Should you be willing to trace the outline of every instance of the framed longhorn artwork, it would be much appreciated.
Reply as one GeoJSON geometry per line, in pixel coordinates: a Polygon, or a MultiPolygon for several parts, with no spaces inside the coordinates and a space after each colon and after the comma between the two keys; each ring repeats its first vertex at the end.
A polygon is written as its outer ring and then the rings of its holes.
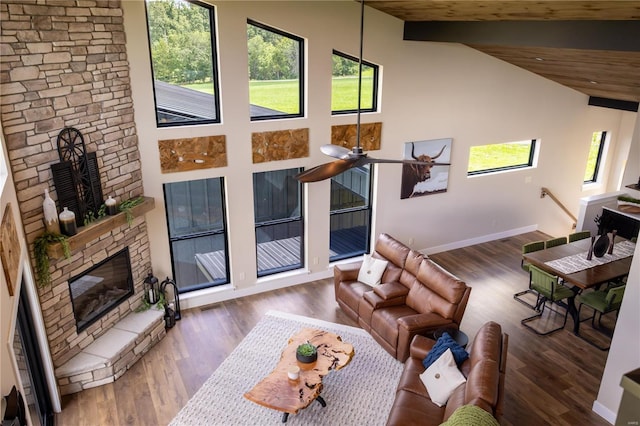
{"type": "Polygon", "coordinates": [[[447,191],[451,155],[452,141],[451,137],[446,139],[439,139],[404,143],[404,152],[403,159],[421,161],[428,164],[403,164],[402,169],[401,192],[401,199],[412,198],[420,196],[442,193],[447,191]]]}

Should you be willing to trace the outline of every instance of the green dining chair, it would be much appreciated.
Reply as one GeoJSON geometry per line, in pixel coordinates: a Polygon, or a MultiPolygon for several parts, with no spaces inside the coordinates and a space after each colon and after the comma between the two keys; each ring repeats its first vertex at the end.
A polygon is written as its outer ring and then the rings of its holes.
{"type": "Polygon", "coordinates": [[[565,244],[567,244],[567,237],[557,237],[559,238],[554,238],[550,239],[545,242],[545,249],[565,244]]]}
{"type": "MultiPolygon", "coordinates": [[[[592,328],[605,334],[609,335],[613,331],[604,328],[601,323],[602,316],[612,312],[616,312],[616,317],[620,308],[625,291],[626,285],[620,285],[622,286],[612,287],[606,290],[602,290],[594,291],[578,296],[579,305],[578,314],[579,318],[582,307],[586,305],[593,310],[593,315],[580,321],[586,321],[591,319],[592,324],[592,328]],[[597,326],[596,323],[596,316],[597,318],[597,326]]],[[[611,346],[602,346],[580,334],[578,334],[579,337],[601,350],[606,351],[611,346]]]]}
{"type": "MultiPolygon", "coordinates": [[[[533,252],[545,249],[545,241],[536,241],[522,245],[522,255],[533,252]]],[[[531,293],[536,293],[531,289],[531,285],[529,283],[529,288],[525,290],[518,292],[513,295],[514,299],[523,304],[533,309],[536,306],[521,298],[523,295],[531,293]]],[[[524,271],[528,273],[530,264],[524,260],[524,256],[521,261],[521,267],[524,271]]]]}
{"type": "Polygon", "coordinates": [[[547,335],[563,329],[566,325],[568,313],[568,305],[562,301],[576,296],[573,290],[560,284],[558,276],[550,274],[534,265],[529,265],[531,289],[537,293],[537,299],[535,308],[538,313],[530,317],[521,320],[521,324],[529,329],[539,335],[547,335]],[[563,324],[559,327],[544,331],[540,331],[528,324],[533,321],[538,320],[542,317],[548,302],[550,306],[546,309],[562,315],[563,313],[552,307],[555,305],[564,309],[564,317],[563,324]]]}
{"type": "Polygon", "coordinates": [[[569,243],[588,238],[592,237],[591,236],[591,231],[587,230],[588,231],[579,231],[568,235],[568,241],[569,243]]]}

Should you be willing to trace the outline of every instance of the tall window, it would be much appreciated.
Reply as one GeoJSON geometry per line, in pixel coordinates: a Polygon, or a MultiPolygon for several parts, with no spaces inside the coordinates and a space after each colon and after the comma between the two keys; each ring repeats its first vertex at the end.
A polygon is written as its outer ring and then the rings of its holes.
{"type": "Polygon", "coordinates": [[[227,245],[227,229],[225,211],[224,178],[210,178],[208,179],[164,184],[164,190],[174,279],[180,292],[190,291],[222,284],[229,283],[229,263],[227,245]]]}
{"type": "Polygon", "coordinates": [[[597,181],[604,150],[607,132],[605,131],[593,132],[590,148],[587,164],[584,177],[584,183],[593,183],[597,181]]]}
{"type": "MultiPolygon", "coordinates": [[[[337,114],[352,113],[357,111],[358,103],[358,76],[359,68],[358,59],[343,53],[334,50],[332,60],[332,114],[337,114]]],[[[361,111],[368,112],[377,111],[378,66],[362,60],[362,78],[361,111]]]]}
{"type": "Polygon", "coordinates": [[[529,140],[505,143],[476,146],[471,146],[470,151],[468,169],[468,176],[529,167],[533,167],[534,163],[536,140],[529,140]]]}
{"type": "Polygon", "coordinates": [[[330,260],[334,261],[363,254],[369,251],[371,215],[372,167],[368,165],[350,169],[331,178],[330,234],[330,260]]]}
{"type": "Polygon", "coordinates": [[[146,0],[147,17],[157,121],[159,127],[220,122],[219,107],[219,95],[216,64],[214,17],[214,7],[204,3],[190,0],[146,0]]]}
{"type": "Polygon", "coordinates": [[[251,120],[260,120],[282,118],[300,117],[304,115],[304,70],[303,66],[304,50],[304,42],[301,38],[250,20],[247,24],[247,37],[249,72],[250,112],[251,120]]]}
{"type": "Polygon", "coordinates": [[[289,270],[301,268],[303,264],[303,232],[302,199],[302,184],[293,177],[303,169],[296,168],[292,169],[253,173],[254,195],[254,209],[257,257],[257,273],[259,277],[289,270]]]}

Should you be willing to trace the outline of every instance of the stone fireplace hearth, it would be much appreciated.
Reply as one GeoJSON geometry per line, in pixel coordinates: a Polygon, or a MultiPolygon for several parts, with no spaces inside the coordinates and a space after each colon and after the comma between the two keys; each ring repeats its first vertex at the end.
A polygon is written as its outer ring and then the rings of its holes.
{"type": "MultiPolygon", "coordinates": [[[[24,231],[33,254],[33,240],[44,232],[42,205],[44,190],[48,189],[53,199],[58,199],[51,172],[51,165],[59,161],[56,142],[57,136],[64,128],[73,127],[83,134],[87,152],[96,152],[103,197],[112,196],[119,202],[143,195],[140,159],[131,92],[121,2],[117,0],[41,0],[36,3],[19,0],[6,0],[0,3],[2,64],[0,84],[3,128],[24,231]]],[[[151,269],[150,252],[147,225],[142,211],[130,224],[123,220],[104,219],[109,226],[97,225],[98,232],[82,232],[73,238],[71,258],[53,256],[50,266],[51,284],[37,290],[54,367],[59,368],[87,348],[133,312],[141,303],[144,277],[151,269]],[[71,302],[68,280],[125,248],[129,247],[134,294],[81,332],[77,331],[71,302]]],[[[57,205],[59,212],[65,206],[57,205]]]]}

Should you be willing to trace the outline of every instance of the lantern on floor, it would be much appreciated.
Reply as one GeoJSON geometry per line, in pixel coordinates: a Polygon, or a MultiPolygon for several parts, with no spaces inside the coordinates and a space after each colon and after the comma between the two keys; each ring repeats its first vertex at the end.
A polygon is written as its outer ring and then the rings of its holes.
{"type": "Polygon", "coordinates": [[[166,328],[172,328],[176,320],[180,320],[181,318],[179,295],[176,282],[168,277],[160,284],[160,290],[163,294],[165,298],[165,324],[166,328]]]}
{"type": "Polygon", "coordinates": [[[158,302],[158,280],[150,271],[144,281],[144,297],[147,302],[152,305],[158,302]]]}

